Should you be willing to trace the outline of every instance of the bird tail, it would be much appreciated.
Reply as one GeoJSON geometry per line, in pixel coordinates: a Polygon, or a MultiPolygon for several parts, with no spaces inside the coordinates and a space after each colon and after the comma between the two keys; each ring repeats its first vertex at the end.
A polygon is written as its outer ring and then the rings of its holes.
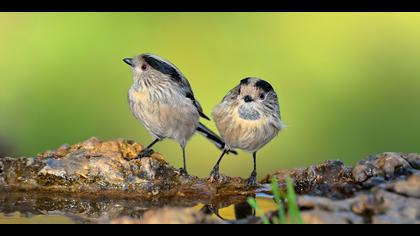
{"type": "MultiPolygon", "coordinates": [[[[224,150],[225,146],[225,144],[220,137],[204,125],[205,124],[199,123],[199,126],[197,127],[197,131],[202,135],[208,139],[219,148],[219,149],[224,150]]],[[[236,155],[237,155],[237,152],[234,150],[228,150],[228,153],[232,153],[236,155]]]]}

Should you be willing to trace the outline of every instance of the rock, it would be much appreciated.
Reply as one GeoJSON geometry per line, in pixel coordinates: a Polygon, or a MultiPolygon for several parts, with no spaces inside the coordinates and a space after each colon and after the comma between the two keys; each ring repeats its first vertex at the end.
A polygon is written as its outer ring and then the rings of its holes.
{"type": "Polygon", "coordinates": [[[158,152],[148,157],[138,159],[137,154],[142,150],[142,146],[134,142],[125,140],[119,140],[102,142],[96,138],[92,138],[83,142],[73,145],[64,145],[56,150],[42,153],[35,158],[6,158],[0,159],[0,178],[3,183],[3,188],[14,189],[28,189],[42,191],[48,191],[93,194],[102,194],[106,195],[113,194],[123,196],[147,198],[158,197],[188,196],[192,198],[215,197],[220,195],[225,196],[232,194],[248,194],[254,191],[246,186],[245,180],[238,178],[229,178],[229,184],[209,184],[206,179],[201,179],[191,176],[183,176],[178,169],[171,167],[158,152]]]}
{"type": "Polygon", "coordinates": [[[298,198],[298,204],[300,208],[304,209],[301,214],[303,219],[305,223],[312,224],[349,224],[347,223],[355,224],[359,224],[363,223],[363,217],[360,216],[352,212],[350,208],[354,201],[353,199],[348,199],[344,200],[336,201],[323,197],[310,196],[306,195],[298,198]]]}
{"type": "Polygon", "coordinates": [[[357,214],[369,217],[372,215],[382,214],[386,212],[389,208],[390,206],[390,202],[381,194],[380,190],[376,189],[370,193],[364,194],[362,194],[353,199],[354,201],[351,205],[351,211],[357,214]]]}
{"type": "Polygon", "coordinates": [[[350,212],[342,211],[344,212],[336,212],[333,214],[324,210],[317,209],[315,210],[311,210],[302,212],[302,218],[304,223],[307,224],[362,224],[363,222],[363,218],[354,214],[350,212]]]}
{"type": "Polygon", "coordinates": [[[318,196],[327,196],[334,199],[343,199],[354,195],[361,187],[357,184],[353,183],[352,173],[351,175],[352,168],[344,165],[343,162],[337,160],[335,161],[327,161],[323,163],[305,168],[298,168],[290,170],[280,170],[264,178],[261,182],[264,183],[269,183],[273,177],[279,181],[281,189],[285,190],[285,182],[287,176],[291,177],[294,183],[296,192],[299,194],[306,194],[318,196]]]}
{"type": "Polygon", "coordinates": [[[359,161],[355,167],[346,166],[340,161],[327,161],[323,163],[305,168],[299,168],[288,170],[280,170],[264,178],[261,183],[269,183],[273,177],[278,180],[282,189],[285,190],[285,179],[289,175],[293,180],[297,194],[307,194],[307,195],[328,197],[332,199],[343,199],[351,197],[364,189],[369,189],[399,178],[403,179],[413,174],[420,175],[420,155],[416,154],[405,154],[388,152],[374,156],[371,156],[366,159],[359,161]]]}
{"type": "Polygon", "coordinates": [[[412,168],[419,170],[420,168],[420,155],[415,153],[411,153],[406,155],[402,154],[402,157],[409,162],[412,168]]]}
{"type": "Polygon", "coordinates": [[[404,174],[415,172],[414,167],[418,169],[418,165],[420,161],[418,155],[412,154],[407,155],[396,153],[387,152],[389,153],[384,153],[377,156],[373,156],[366,160],[360,161],[353,169],[352,174],[356,182],[363,182],[367,180],[372,177],[382,177],[388,180],[393,179],[401,175],[406,175],[404,174]]]}
{"type": "Polygon", "coordinates": [[[196,210],[191,208],[180,208],[166,207],[164,208],[151,210],[146,212],[143,217],[142,224],[217,224],[221,222],[215,219],[196,210]]]}
{"type": "Polygon", "coordinates": [[[395,183],[392,183],[387,186],[387,189],[396,193],[407,196],[416,198],[420,198],[420,175],[413,175],[407,178],[407,180],[399,181],[395,183]]]}
{"type": "Polygon", "coordinates": [[[117,218],[111,221],[111,224],[141,224],[142,222],[141,220],[133,218],[126,216],[118,218],[117,218]]]}
{"type": "Polygon", "coordinates": [[[386,191],[382,189],[378,189],[373,191],[372,190],[373,198],[378,200],[378,202],[371,204],[367,204],[367,208],[371,213],[373,209],[374,214],[371,215],[371,220],[367,223],[380,224],[420,224],[420,199],[408,197],[386,191]]]}
{"type": "Polygon", "coordinates": [[[164,208],[149,210],[143,215],[142,220],[137,219],[129,217],[122,217],[112,220],[110,224],[218,224],[223,223],[219,220],[215,219],[208,215],[206,215],[201,212],[194,209],[188,208],[164,207],[164,208]]]}
{"type": "MultiPolygon", "coordinates": [[[[341,161],[329,161],[303,169],[299,168],[290,170],[280,170],[266,177],[263,182],[268,183],[271,178],[276,177],[280,186],[284,191],[286,177],[289,176],[293,179],[298,196],[298,204],[302,211],[302,217],[305,223],[349,223],[353,224],[368,223],[420,223],[420,187],[419,158],[418,154],[383,153],[375,156],[371,156],[364,160],[359,161],[355,167],[346,167],[341,161]]],[[[270,215],[276,215],[275,211],[270,215]]]]}
{"type": "Polygon", "coordinates": [[[76,192],[93,192],[101,190],[129,190],[147,193],[154,191],[157,189],[170,188],[179,184],[178,171],[168,166],[160,154],[154,154],[150,157],[139,160],[134,158],[141,149],[140,145],[128,141],[122,140],[102,142],[95,138],[93,138],[81,143],[71,146],[63,146],[55,151],[44,152],[34,159],[9,159],[5,162],[0,160],[6,167],[6,183],[8,187],[31,188],[37,188],[41,190],[76,192]],[[153,188],[148,181],[153,176],[153,188]],[[166,181],[168,179],[174,180],[170,182],[166,181]]]}
{"type": "Polygon", "coordinates": [[[334,201],[323,197],[303,196],[298,198],[298,204],[302,211],[302,217],[305,223],[314,224],[329,224],[333,223],[346,224],[377,223],[403,223],[420,224],[420,199],[406,197],[396,194],[388,192],[382,189],[376,188],[368,192],[349,199],[334,201]]]}

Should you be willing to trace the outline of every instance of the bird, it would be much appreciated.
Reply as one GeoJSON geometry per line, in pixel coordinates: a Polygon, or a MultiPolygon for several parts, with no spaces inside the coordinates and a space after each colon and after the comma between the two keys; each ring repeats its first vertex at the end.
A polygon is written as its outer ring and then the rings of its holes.
{"type": "Polygon", "coordinates": [[[239,84],[227,93],[220,104],[215,107],[212,113],[212,117],[223,140],[226,144],[221,156],[212,170],[210,174],[210,182],[221,181],[221,176],[219,170],[220,163],[227,152],[232,149],[238,149],[243,150],[252,154],[254,163],[253,170],[247,181],[247,186],[256,186],[257,169],[256,162],[257,152],[278,135],[279,132],[283,129],[284,125],[281,119],[280,108],[277,95],[270,83],[259,78],[253,77],[248,77],[241,80],[239,84]]]}
{"type": "Polygon", "coordinates": [[[149,156],[154,152],[152,148],[155,144],[165,139],[172,139],[178,142],[182,148],[183,162],[183,167],[180,172],[184,175],[188,175],[186,160],[186,146],[188,141],[196,131],[206,137],[220,149],[226,150],[230,153],[236,154],[236,150],[228,150],[219,136],[199,121],[200,117],[210,121],[208,116],[204,114],[203,110],[199,102],[195,97],[189,82],[180,70],[173,64],[167,60],[157,55],[150,53],[144,53],[131,58],[124,58],[123,61],[131,67],[133,83],[128,92],[128,101],[130,109],[137,120],[140,121],[148,132],[155,140],[137,155],[141,158],[149,156]]]}

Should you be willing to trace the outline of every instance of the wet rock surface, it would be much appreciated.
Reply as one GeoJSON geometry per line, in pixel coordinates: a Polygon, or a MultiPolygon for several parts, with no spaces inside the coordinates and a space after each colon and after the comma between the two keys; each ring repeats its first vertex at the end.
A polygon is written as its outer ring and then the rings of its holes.
{"type": "Polygon", "coordinates": [[[81,143],[70,146],[66,144],[54,151],[48,151],[40,154],[35,158],[0,158],[0,179],[3,188],[11,191],[19,189],[29,189],[33,191],[85,194],[93,193],[97,194],[116,195],[127,197],[146,198],[162,197],[191,196],[195,198],[224,196],[251,193],[252,189],[247,188],[244,180],[237,178],[229,178],[229,184],[210,184],[206,180],[191,176],[183,176],[179,170],[171,167],[159,153],[153,153],[151,157],[137,158],[137,154],[142,150],[142,146],[131,141],[121,140],[102,142],[94,137],[81,143]]]}
{"type": "Polygon", "coordinates": [[[299,168],[288,170],[280,170],[268,176],[262,180],[262,183],[269,183],[273,177],[279,181],[281,189],[285,190],[285,180],[288,175],[294,180],[295,188],[297,194],[303,194],[328,197],[332,199],[343,199],[354,195],[358,191],[362,188],[359,184],[355,183],[352,177],[352,168],[344,165],[344,163],[338,160],[333,161],[327,161],[323,163],[305,168],[299,168]]]}
{"type": "Polygon", "coordinates": [[[206,179],[182,175],[179,170],[170,166],[159,153],[155,153],[149,157],[138,159],[137,154],[144,148],[135,142],[124,140],[100,141],[96,137],[74,145],[64,145],[56,150],[44,152],[33,158],[0,158],[0,212],[5,214],[17,212],[27,215],[63,214],[78,223],[228,223],[238,224],[247,223],[257,224],[261,222],[246,202],[247,197],[270,192],[266,187],[272,178],[277,178],[281,189],[285,190],[285,180],[288,175],[293,179],[304,221],[308,223],[420,223],[420,154],[384,153],[361,160],[353,167],[344,165],[340,160],[329,161],[313,166],[288,170],[280,170],[268,176],[261,181],[263,188],[248,188],[244,179],[225,176],[221,182],[211,183],[206,179]],[[233,205],[235,219],[225,219],[218,214],[218,210],[233,205]]]}

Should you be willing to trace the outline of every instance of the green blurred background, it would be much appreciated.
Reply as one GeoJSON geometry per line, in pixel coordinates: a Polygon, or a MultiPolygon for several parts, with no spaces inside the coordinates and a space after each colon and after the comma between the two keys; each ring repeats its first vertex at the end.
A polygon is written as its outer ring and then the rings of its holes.
{"type": "MultiPolygon", "coordinates": [[[[0,140],[4,155],[21,156],[33,156],[42,151],[55,148],[64,143],[72,144],[94,136],[104,139],[127,138],[147,145],[152,139],[132,115],[127,104],[127,91],[132,82],[130,69],[121,59],[145,52],[156,53],[176,64],[189,79],[197,97],[208,115],[229,89],[246,76],[257,76],[270,81],[278,92],[283,120],[289,126],[259,153],[259,178],[276,169],[304,166],[325,160],[339,158],[350,164],[370,154],[387,151],[408,152],[419,152],[420,142],[420,14],[416,13],[0,13],[0,140]]],[[[187,146],[189,170],[192,174],[203,176],[208,174],[221,153],[201,136],[195,135],[187,146]]],[[[229,175],[249,176],[252,166],[252,157],[242,151],[238,157],[226,158],[221,167],[222,171],[229,175]]],[[[181,167],[181,150],[175,142],[168,140],[157,145],[155,149],[164,154],[173,165],[181,167]]],[[[211,127],[216,128],[211,122],[203,121],[211,127]]]]}

